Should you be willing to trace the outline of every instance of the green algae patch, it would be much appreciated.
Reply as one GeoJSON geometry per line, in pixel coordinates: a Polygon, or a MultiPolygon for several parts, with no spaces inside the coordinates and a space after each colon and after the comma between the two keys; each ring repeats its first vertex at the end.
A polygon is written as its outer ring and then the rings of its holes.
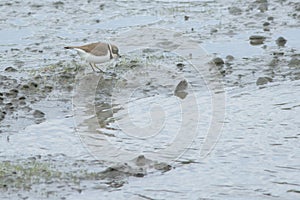
{"type": "Polygon", "coordinates": [[[30,161],[17,163],[13,163],[9,161],[4,161],[0,163],[0,189],[8,188],[23,189],[30,189],[33,184],[47,183],[48,181],[61,178],[62,173],[58,171],[51,169],[50,165],[46,163],[43,163],[35,161],[30,161]]]}

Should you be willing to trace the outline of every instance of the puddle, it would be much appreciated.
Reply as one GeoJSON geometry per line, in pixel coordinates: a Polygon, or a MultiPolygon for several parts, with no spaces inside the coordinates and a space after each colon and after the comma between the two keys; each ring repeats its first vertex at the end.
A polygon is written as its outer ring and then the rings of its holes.
{"type": "Polygon", "coordinates": [[[212,54],[216,54],[224,58],[229,55],[231,55],[236,58],[239,59],[255,56],[260,55],[265,51],[260,47],[262,46],[254,46],[250,45],[246,34],[244,39],[237,39],[233,38],[226,40],[219,40],[211,42],[206,43],[202,43],[201,45],[207,52],[212,54]]]}

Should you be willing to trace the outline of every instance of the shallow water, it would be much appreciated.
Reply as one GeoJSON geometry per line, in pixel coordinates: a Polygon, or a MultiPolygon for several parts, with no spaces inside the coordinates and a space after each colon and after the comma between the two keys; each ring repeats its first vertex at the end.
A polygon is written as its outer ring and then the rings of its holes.
{"type": "Polygon", "coordinates": [[[272,2],[212,1],[105,1],[101,3],[93,1],[76,2],[70,1],[22,1],[1,1],[0,6],[0,68],[1,72],[0,117],[0,199],[218,199],[299,199],[300,147],[299,143],[300,75],[299,62],[290,62],[293,58],[299,59],[299,3],[293,0],[272,2]],[[118,45],[122,55],[121,59],[100,65],[107,73],[93,73],[89,66],[73,52],[64,50],[62,46],[88,43],[96,41],[109,41],[118,45]],[[253,34],[266,37],[262,44],[252,46],[249,39],[253,34]],[[208,62],[214,57],[221,57],[225,65],[214,65],[208,62]],[[286,46],[277,46],[276,39],[281,36],[287,40],[286,46]],[[12,66],[16,71],[7,68],[12,66]]]}

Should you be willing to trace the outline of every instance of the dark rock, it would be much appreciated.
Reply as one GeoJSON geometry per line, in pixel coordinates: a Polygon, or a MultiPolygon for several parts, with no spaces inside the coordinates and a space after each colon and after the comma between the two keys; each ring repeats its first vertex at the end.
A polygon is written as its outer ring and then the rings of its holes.
{"type": "Polygon", "coordinates": [[[181,80],[183,81],[180,81],[176,87],[175,92],[174,90],[174,95],[182,99],[184,99],[188,94],[188,92],[186,91],[188,87],[188,82],[185,80],[181,80]]]}
{"type": "Polygon", "coordinates": [[[251,40],[265,40],[266,39],[265,36],[257,35],[253,35],[248,38],[251,40]]]}
{"type": "Polygon", "coordinates": [[[45,115],[42,111],[36,110],[33,112],[33,116],[36,118],[43,118],[45,115]]]}
{"type": "Polygon", "coordinates": [[[29,88],[29,85],[25,84],[21,86],[21,89],[26,90],[30,89],[29,88]]]}
{"type": "Polygon", "coordinates": [[[297,4],[296,4],[294,8],[296,12],[297,11],[300,11],[300,3],[299,3],[297,4]]]}
{"type": "Polygon", "coordinates": [[[299,68],[300,66],[300,60],[299,59],[294,57],[294,58],[291,59],[288,64],[289,67],[294,67],[299,68]]]}
{"type": "Polygon", "coordinates": [[[64,4],[64,2],[60,1],[55,1],[57,2],[53,2],[53,6],[57,9],[63,6],[64,4]]]}
{"type": "Polygon", "coordinates": [[[9,72],[16,72],[18,70],[12,67],[8,67],[4,69],[6,70],[4,71],[9,72]]]}
{"type": "Polygon", "coordinates": [[[219,31],[215,28],[212,28],[210,31],[211,34],[216,33],[219,31]]]}
{"type": "Polygon", "coordinates": [[[179,70],[183,70],[183,69],[185,65],[183,63],[179,63],[176,65],[179,70]]]}
{"type": "Polygon", "coordinates": [[[0,112],[0,121],[3,121],[5,117],[6,113],[4,112],[0,112]]]}
{"type": "Polygon", "coordinates": [[[268,10],[268,4],[267,3],[263,3],[259,5],[258,9],[262,12],[264,12],[268,10]]]}
{"type": "Polygon", "coordinates": [[[30,87],[37,88],[38,87],[38,83],[34,82],[30,82],[29,85],[30,87]]]}
{"type": "Polygon", "coordinates": [[[228,60],[229,62],[234,60],[234,57],[231,55],[227,55],[226,58],[227,62],[228,60]]]}
{"type": "Polygon", "coordinates": [[[7,103],[5,105],[5,110],[8,111],[13,111],[15,108],[11,102],[7,103]]]}
{"type": "Polygon", "coordinates": [[[46,85],[44,88],[44,91],[48,93],[52,92],[53,88],[54,87],[46,85]]]}
{"type": "Polygon", "coordinates": [[[187,21],[188,21],[190,17],[188,16],[184,16],[184,20],[187,21]]]}
{"type": "Polygon", "coordinates": [[[33,79],[38,81],[42,79],[42,76],[40,75],[38,75],[34,77],[35,78],[33,79]]]}
{"type": "Polygon", "coordinates": [[[273,52],[272,54],[275,56],[283,56],[284,54],[284,52],[273,52]]]}
{"type": "Polygon", "coordinates": [[[276,40],[276,44],[279,46],[285,46],[285,45],[287,41],[284,37],[280,37],[276,40]]]}
{"type": "Polygon", "coordinates": [[[224,61],[222,58],[217,57],[212,60],[212,61],[215,65],[219,66],[220,65],[224,65],[225,62],[224,61]]]}
{"type": "Polygon", "coordinates": [[[17,89],[11,89],[7,94],[8,97],[12,98],[16,98],[19,92],[17,89]]]}
{"type": "Polygon", "coordinates": [[[273,79],[269,77],[259,77],[256,82],[256,84],[257,86],[262,85],[264,85],[268,83],[273,81],[273,79]]]}
{"type": "Polygon", "coordinates": [[[99,8],[101,9],[99,10],[103,10],[105,6],[105,4],[100,4],[99,8]]]}
{"type": "Polygon", "coordinates": [[[249,37],[250,43],[252,45],[258,45],[263,44],[266,38],[266,37],[258,35],[253,35],[249,37]]]}
{"type": "Polygon", "coordinates": [[[267,20],[272,21],[274,20],[274,17],[271,16],[267,18],[267,20]]]}

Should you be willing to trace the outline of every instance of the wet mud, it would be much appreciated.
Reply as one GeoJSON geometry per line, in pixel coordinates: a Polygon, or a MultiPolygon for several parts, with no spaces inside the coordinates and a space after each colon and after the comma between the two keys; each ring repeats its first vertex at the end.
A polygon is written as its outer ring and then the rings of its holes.
{"type": "Polygon", "coordinates": [[[102,199],[130,198],[145,199],[233,199],[246,197],[257,199],[297,199],[299,195],[299,130],[300,54],[299,50],[300,4],[296,0],[280,1],[257,0],[252,2],[220,1],[157,1],[155,6],[152,2],[118,1],[99,3],[95,1],[75,2],[71,1],[41,2],[32,0],[28,2],[16,1],[4,1],[0,3],[0,89],[0,199],[84,199],[94,199],[102,195],[102,199]],[[93,72],[87,63],[79,58],[77,54],[63,49],[64,45],[89,43],[97,41],[111,42],[118,45],[122,58],[99,66],[106,72],[93,72]],[[210,126],[215,100],[212,94],[224,94],[224,118],[217,120],[223,127],[217,143],[206,159],[198,157],[210,126]],[[173,144],[185,144],[185,138],[194,138],[187,151],[159,153],[173,144]],[[190,62],[198,56],[193,52],[194,44],[207,53],[206,59],[195,63],[190,62]],[[193,119],[199,117],[198,136],[188,134],[194,128],[193,119]],[[186,137],[180,137],[180,142],[175,141],[181,127],[185,128],[186,137]],[[134,30],[171,30],[158,32],[130,33],[134,30]],[[116,148],[103,155],[103,148],[108,146],[107,142],[116,148]],[[180,49],[182,37],[189,38],[187,45],[180,49]],[[182,120],[178,113],[188,113],[187,121],[182,120]],[[95,87],[94,96],[89,95],[91,87],[95,87]],[[137,128],[130,130],[131,121],[137,128]],[[164,117],[171,121],[160,123],[164,117]],[[157,132],[163,133],[155,138],[157,132]],[[167,161],[171,156],[172,162],[167,161]]]}

